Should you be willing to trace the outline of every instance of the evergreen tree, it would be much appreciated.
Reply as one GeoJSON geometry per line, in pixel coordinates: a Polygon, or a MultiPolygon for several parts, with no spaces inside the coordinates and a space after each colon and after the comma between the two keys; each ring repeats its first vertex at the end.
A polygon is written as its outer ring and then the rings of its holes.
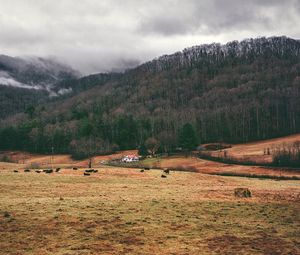
{"type": "Polygon", "coordinates": [[[198,144],[198,140],[195,131],[193,127],[190,123],[186,123],[182,128],[179,133],[179,145],[186,151],[192,151],[198,144]]]}
{"type": "Polygon", "coordinates": [[[147,156],[149,154],[145,145],[146,144],[142,144],[139,148],[138,153],[138,155],[143,156],[147,156]]]}

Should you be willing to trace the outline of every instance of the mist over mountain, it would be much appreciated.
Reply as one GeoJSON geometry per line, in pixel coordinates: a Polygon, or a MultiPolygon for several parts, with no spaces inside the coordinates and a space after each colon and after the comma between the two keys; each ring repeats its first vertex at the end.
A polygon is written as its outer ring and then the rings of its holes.
{"type": "Polygon", "coordinates": [[[28,57],[24,58],[16,57],[12,57],[4,55],[0,55],[0,85],[5,86],[9,86],[18,88],[22,88],[40,90],[44,90],[48,91],[50,95],[55,95],[57,91],[55,90],[56,85],[60,82],[64,80],[73,79],[79,77],[79,72],[74,70],[70,67],[53,60],[35,57],[28,57]]]}
{"type": "Polygon", "coordinates": [[[276,254],[300,254],[299,238],[300,160],[300,0],[159,0],[86,0],[82,1],[66,0],[0,0],[0,233],[0,255],[15,254],[191,254],[276,254]]]}
{"type": "Polygon", "coordinates": [[[54,60],[35,57],[28,57],[24,58],[16,57],[12,57],[4,55],[0,55],[0,118],[15,114],[21,111],[24,111],[28,105],[37,105],[40,103],[47,101],[52,97],[58,97],[72,92],[72,88],[64,86],[60,83],[76,79],[80,76],[79,72],[66,65],[60,63],[54,60]]]}
{"type": "MultiPolygon", "coordinates": [[[[156,137],[165,149],[172,150],[178,145],[180,129],[186,124],[190,124],[201,142],[223,141],[232,143],[250,141],[275,137],[300,132],[300,41],[285,37],[260,38],[235,41],[224,44],[210,44],[191,47],[170,55],[165,55],[122,73],[95,74],[79,78],[72,78],[69,74],[65,80],[60,72],[54,72],[58,78],[47,76],[48,80],[61,80],[55,85],[59,88],[71,89],[72,91],[49,101],[42,98],[49,97],[49,93],[42,89],[25,90],[34,94],[34,105],[28,100],[23,102],[24,113],[13,116],[9,111],[2,115],[10,118],[0,122],[2,128],[2,139],[9,137],[20,137],[14,142],[2,142],[2,149],[21,149],[39,152],[48,152],[53,145],[58,152],[72,152],[72,144],[79,144],[92,137],[103,143],[103,152],[108,152],[114,148],[125,149],[138,148],[148,137],[156,137]]],[[[29,77],[25,76],[17,81],[28,84],[29,77]]],[[[20,89],[15,87],[3,86],[7,88],[20,89]]],[[[7,107],[14,108],[13,103],[7,107]]]]}

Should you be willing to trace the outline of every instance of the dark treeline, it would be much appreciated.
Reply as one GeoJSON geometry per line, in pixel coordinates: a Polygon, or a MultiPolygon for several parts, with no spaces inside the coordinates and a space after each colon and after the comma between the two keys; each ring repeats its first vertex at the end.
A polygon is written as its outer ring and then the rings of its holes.
{"type": "Polygon", "coordinates": [[[19,149],[46,153],[50,152],[53,146],[58,153],[79,151],[80,144],[89,147],[97,147],[97,153],[104,153],[110,151],[137,148],[144,145],[148,138],[155,138],[160,143],[160,150],[168,152],[180,146],[187,150],[187,141],[236,143],[269,138],[300,132],[300,42],[284,37],[262,38],[224,45],[213,44],[196,47],[146,63],[98,86],[93,87],[72,97],[32,109],[20,116],[21,121],[3,121],[0,133],[0,149],[19,149]],[[181,139],[185,129],[192,130],[193,138],[181,139]],[[91,140],[95,141],[102,146],[92,146],[91,140]],[[189,123],[188,129],[185,124],[189,123]]]}
{"type": "Polygon", "coordinates": [[[0,120],[7,117],[17,113],[25,111],[28,106],[32,105],[36,106],[40,103],[46,101],[48,94],[47,92],[33,89],[24,89],[13,87],[5,86],[1,86],[0,84],[0,120]]]}
{"type": "Polygon", "coordinates": [[[292,144],[283,144],[280,146],[275,147],[277,148],[273,148],[272,155],[273,153],[273,164],[279,166],[287,166],[300,168],[300,142],[298,141],[297,141],[292,144]]]}
{"type": "Polygon", "coordinates": [[[48,91],[40,89],[27,89],[23,88],[4,85],[0,85],[0,120],[18,113],[26,111],[28,107],[37,106],[57,101],[60,102],[83,91],[90,89],[97,85],[100,86],[108,82],[118,78],[121,74],[110,73],[112,74],[99,74],[91,75],[77,79],[73,78],[69,78],[61,81],[54,85],[53,86],[50,95],[48,91]],[[69,93],[60,94],[60,90],[67,89],[69,93]]]}

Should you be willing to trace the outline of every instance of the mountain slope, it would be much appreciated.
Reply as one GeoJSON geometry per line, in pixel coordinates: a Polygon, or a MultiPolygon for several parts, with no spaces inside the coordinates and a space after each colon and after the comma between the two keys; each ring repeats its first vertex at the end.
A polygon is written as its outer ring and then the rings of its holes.
{"type": "Polygon", "coordinates": [[[79,78],[79,73],[67,66],[52,60],[40,58],[16,58],[4,55],[0,55],[0,119],[25,110],[27,106],[36,105],[49,100],[49,97],[58,96],[72,92],[72,87],[64,87],[59,84],[63,81],[67,81],[79,78]]]}
{"type": "MultiPolygon", "coordinates": [[[[91,136],[102,140],[104,149],[115,147],[123,149],[137,147],[149,137],[154,136],[159,140],[163,149],[168,150],[180,145],[178,138],[182,126],[186,123],[191,123],[201,142],[223,141],[230,142],[243,142],[285,135],[300,132],[300,103],[298,99],[300,95],[300,41],[284,37],[248,39],[241,42],[231,42],[225,45],[215,44],[196,46],[168,56],[163,56],[124,73],[123,75],[119,74],[101,82],[94,82],[93,87],[61,101],[45,105],[46,111],[37,113],[32,120],[23,114],[23,123],[30,123],[28,134],[34,131],[44,141],[41,148],[40,141],[28,139],[28,143],[22,146],[31,149],[33,144],[40,151],[47,151],[53,144],[59,151],[71,151],[70,141],[86,139],[91,136]],[[62,144],[54,141],[55,133],[64,138],[62,144]]],[[[20,126],[16,121],[6,122],[17,126],[16,130],[18,134],[20,126]]]]}
{"type": "Polygon", "coordinates": [[[65,65],[59,63],[53,60],[40,58],[16,58],[4,55],[0,55],[0,85],[4,85],[9,86],[23,88],[41,90],[46,90],[50,92],[53,87],[60,81],[79,77],[79,73],[75,71],[71,68],[65,65]]]}

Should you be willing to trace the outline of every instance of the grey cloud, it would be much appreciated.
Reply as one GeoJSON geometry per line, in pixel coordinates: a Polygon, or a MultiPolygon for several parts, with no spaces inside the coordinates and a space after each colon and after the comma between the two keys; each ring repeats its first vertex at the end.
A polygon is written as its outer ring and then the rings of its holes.
{"type": "Polygon", "coordinates": [[[299,38],[300,32],[298,28],[300,24],[300,5],[298,0],[195,0],[126,0],[87,0],[83,1],[65,0],[56,1],[50,0],[28,0],[24,1],[16,0],[0,0],[0,53],[14,56],[33,55],[44,57],[54,57],[67,63],[84,73],[91,73],[115,70],[123,70],[165,53],[171,53],[196,44],[207,43],[215,41],[224,43],[229,40],[239,40],[248,37],[278,35],[285,35],[299,38]]]}
{"type": "Polygon", "coordinates": [[[214,34],[226,31],[260,29],[269,29],[283,19],[291,19],[291,21],[299,22],[299,19],[290,15],[299,3],[297,0],[288,0],[284,1],[274,0],[255,0],[251,1],[235,0],[210,0],[204,1],[188,0],[181,4],[171,4],[160,9],[158,8],[154,14],[145,15],[143,20],[137,30],[143,34],[150,33],[164,35],[174,35],[192,33],[203,33],[214,34]],[[282,10],[285,14],[285,17],[282,16],[282,10]]]}

